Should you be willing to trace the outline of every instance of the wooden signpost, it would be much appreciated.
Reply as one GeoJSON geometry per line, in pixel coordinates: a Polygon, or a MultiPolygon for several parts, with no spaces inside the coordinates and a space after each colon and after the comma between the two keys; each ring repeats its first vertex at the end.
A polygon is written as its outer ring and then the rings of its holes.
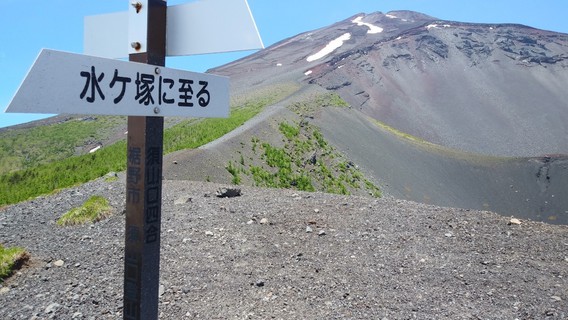
{"type": "MultiPolygon", "coordinates": [[[[158,319],[160,249],[162,181],[163,130],[163,117],[150,117],[128,116],[126,210],[123,311],[123,319],[158,319]]],[[[145,45],[146,52],[130,54],[129,61],[159,66],[165,66],[166,52],[166,2],[161,0],[148,0],[146,4],[135,3],[130,10],[130,21],[142,20],[141,24],[147,23],[147,30],[145,38],[135,39],[131,42],[133,50],[145,45]]]]}
{"type": "Polygon", "coordinates": [[[93,57],[43,49],[5,112],[128,115],[125,245],[124,268],[123,319],[158,319],[158,310],[162,190],[162,168],[164,116],[215,117],[227,117],[229,113],[229,78],[164,68],[167,54],[180,55],[259,49],[263,47],[246,0],[204,0],[168,8],[166,0],[130,0],[127,14],[120,13],[85,18],[85,49],[93,57]],[[108,57],[119,58],[127,54],[130,62],[107,59],[108,57]],[[199,40],[193,44],[191,36],[199,40]],[[120,27],[128,30],[113,30],[120,27]],[[128,21],[123,27],[126,16],[128,21]],[[188,15],[195,15],[193,20],[188,15]]]}

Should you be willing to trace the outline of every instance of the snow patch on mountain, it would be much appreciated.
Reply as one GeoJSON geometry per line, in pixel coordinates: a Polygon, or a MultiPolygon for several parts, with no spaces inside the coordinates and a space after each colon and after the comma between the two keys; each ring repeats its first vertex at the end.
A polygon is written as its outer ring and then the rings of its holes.
{"type": "Polygon", "coordinates": [[[452,26],[448,24],[441,25],[435,24],[431,24],[425,27],[425,28],[429,30],[433,28],[435,29],[443,27],[444,28],[448,28],[452,26]]]}
{"type": "MultiPolygon", "coordinates": [[[[318,52],[308,57],[307,60],[308,62],[312,62],[320,59],[326,56],[342,46],[345,41],[351,39],[351,33],[346,33],[334,40],[330,41],[328,45],[318,52]]],[[[375,34],[383,32],[383,28],[372,24],[368,23],[362,21],[363,17],[362,16],[355,18],[352,22],[360,26],[365,26],[370,29],[366,32],[369,34],[375,34]]]]}
{"type": "Polygon", "coordinates": [[[354,23],[360,26],[366,26],[370,29],[366,32],[369,34],[375,34],[383,32],[383,28],[379,27],[369,23],[363,22],[362,21],[363,16],[362,18],[361,16],[351,21],[354,23]]]}
{"type": "Polygon", "coordinates": [[[315,54],[312,55],[307,58],[307,61],[310,62],[321,59],[334,51],[343,45],[344,42],[352,38],[350,33],[346,33],[336,39],[332,40],[328,45],[321,50],[315,54]]]}

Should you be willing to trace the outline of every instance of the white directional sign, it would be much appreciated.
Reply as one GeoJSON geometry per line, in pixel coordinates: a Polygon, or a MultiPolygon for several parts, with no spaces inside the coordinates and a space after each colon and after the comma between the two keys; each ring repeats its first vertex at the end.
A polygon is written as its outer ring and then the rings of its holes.
{"type": "MultiPolygon", "coordinates": [[[[167,7],[166,50],[166,56],[179,56],[261,49],[264,47],[248,4],[246,0],[200,0],[199,1],[167,7]]],[[[145,29],[145,26],[133,23],[128,11],[124,12],[85,17],[84,27],[84,53],[90,55],[111,58],[124,58],[133,53],[131,43],[141,40],[134,39],[137,29],[145,29]]],[[[145,48],[143,43],[139,52],[144,52],[145,48]]]]}
{"type": "Polygon", "coordinates": [[[174,116],[197,117],[229,117],[229,78],[220,76],[192,72],[143,64],[43,49],[5,112],[21,113],[125,115],[132,116],[174,116]]]}

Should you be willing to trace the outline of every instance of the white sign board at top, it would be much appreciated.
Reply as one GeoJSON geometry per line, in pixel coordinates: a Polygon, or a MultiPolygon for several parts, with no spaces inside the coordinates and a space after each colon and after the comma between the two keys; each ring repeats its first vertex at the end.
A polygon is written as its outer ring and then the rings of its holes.
{"type": "MultiPolygon", "coordinates": [[[[264,47],[248,4],[246,0],[200,0],[200,1],[167,7],[166,50],[166,56],[179,56],[262,49],[264,47]]],[[[136,29],[143,29],[145,26],[129,27],[129,11],[85,17],[84,42],[84,53],[90,55],[111,58],[124,58],[133,52],[130,44],[135,40],[136,29]]],[[[144,46],[140,52],[144,52],[144,46]]]]}
{"type": "Polygon", "coordinates": [[[125,115],[132,116],[174,116],[197,117],[229,117],[229,78],[222,76],[192,72],[132,62],[90,56],[43,49],[5,112],[24,113],[72,114],[125,115]]]}

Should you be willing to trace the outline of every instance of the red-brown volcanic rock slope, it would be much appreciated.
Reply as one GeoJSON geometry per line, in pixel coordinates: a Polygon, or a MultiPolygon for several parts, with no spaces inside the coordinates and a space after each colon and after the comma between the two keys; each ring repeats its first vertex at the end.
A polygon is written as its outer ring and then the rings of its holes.
{"type": "Polygon", "coordinates": [[[378,13],[357,15],[328,27],[295,36],[239,61],[213,70],[216,74],[229,74],[238,88],[286,78],[295,78],[336,91],[356,109],[399,130],[437,144],[469,152],[502,156],[540,156],[546,154],[568,153],[568,35],[511,24],[478,24],[443,21],[414,12],[399,11],[386,14],[378,13]]]}

